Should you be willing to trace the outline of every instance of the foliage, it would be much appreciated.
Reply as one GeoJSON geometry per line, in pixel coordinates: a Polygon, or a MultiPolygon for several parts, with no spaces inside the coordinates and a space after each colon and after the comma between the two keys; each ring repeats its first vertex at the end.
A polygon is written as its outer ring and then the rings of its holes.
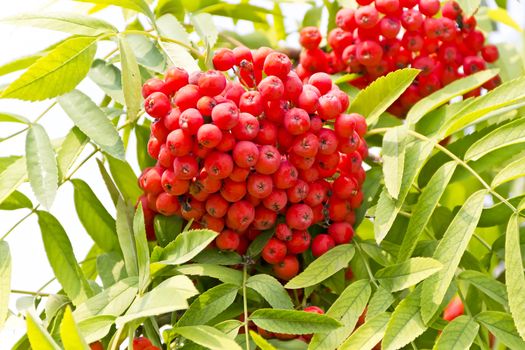
{"type": "MultiPolygon", "coordinates": [[[[204,250],[217,234],[209,230],[189,231],[177,219],[159,218],[155,223],[159,245],[147,244],[142,208],[133,209],[139,193],[136,173],[130,164],[131,155],[143,166],[151,163],[145,146],[150,121],[145,118],[140,93],[141,83],[174,64],[191,71],[210,68],[213,48],[243,44],[253,48],[265,45],[279,46],[286,37],[284,17],[295,6],[307,9],[303,25],[317,25],[325,11],[332,17],[340,5],[348,5],[349,1],[325,2],[325,6],[268,1],[270,9],[243,1],[240,6],[218,1],[161,0],[157,2],[142,0],[79,0],[92,4],[90,13],[31,13],[9,18],[3,22],[64,32],[72,35],[46,50],[1,66],[0,75],[16,72],[20,75],[1,91],[0,97],[31,101],[54,99],[49,108],[36,119],[0,111],[0,123],[18,124],[22,131],[4,137],[0,142],[24,134],[26,138],[25,149],[10,157],[0,158],[0,210],[27,212],[22,221],[36,213],[48,260],[62,289],[49,297],[32,299],[32,311],[21,315],[9,309],[12,254],[6,239],[17,228],[6,229],[0,241],[0,327],[9,317],[26,317],[27,332],[14,349],[88,349],[88,343],[101,339],[105,347],[115,349],[136,334],[145,334],[156,344],[174,344],[177,348],[188,349],[370,349],[382,340],[382,348],[488,349],[490,331],[497,343],[517,350],[525,347],[525,313],[523,259],[524,134],[525,75],[507,77],[503,85],[483,96],[448,104],[452,100],[480,86],[500,71],[525,72],[525,54],[503,55],[497,66],[458,81],[416,103],[402,124],[385,112],[419,73],[413,69],[399,70],[374,82],[351,101],[350,111],[366,114],[370,127],[366,142],[382,148],[380,156],[369,157],[364,207],[358,215],[359,225],[352,244],[339,246],[317,259],[303,256],[310,266],[284,286],[263,268],[255,269],[253,264],[269,234],[263,234],[249,247],[247,256],[204,250]],[[78,219],[94,242],[90,253],[81,264],[73,255],[72,236],[49,210],[54,200],[62,200],[59,187],[71,182],[78,219]],[[51,140],[39,121],[57,104],[76,125],[63,139],[51,140]],[[102,204],[87,182],[75,175],[86,162],[96,160],[112,202],[102,204]],[[248,327],[250,322],[271,332],[313,335],[310,345],[299,341],[266,340],[248,327]],[[254,32],[244,36],[215,27],[215,16],[253,22],[254,32]],[[109,6],[121,7],[129,25],[119,29],[93,15],[109,6]],[[465,315],[447,324],[440,314],[456,292],[465,306],[465,315]],[[94,82],[105,96],[99,101],[75,88],[86,78],[94,82]],[[298,311],[310,303],[325,309],[325,316],[298,311]],[[18,188],[28,181],[38,203],[34,203],[18,188]],[[113,48],[105,57],[96,52],[102,43],[113,48]],[[355,276],[346,281],[344,272],[349,263],[355,276]],[[138,139],[136,151],[129,147],[131,137],[138,139]],[[441,140],[450,135],[450,145],[441,140]]],[[[480,8],[478,15],[516,27],[504,9],[507,1],[498,1],[499,9],[480,8]]],[[[462,1],[473,14],[480,2],[462,1]]],[[[342,89],[349,89],[345,75],[336,80],[342,89]]]]}

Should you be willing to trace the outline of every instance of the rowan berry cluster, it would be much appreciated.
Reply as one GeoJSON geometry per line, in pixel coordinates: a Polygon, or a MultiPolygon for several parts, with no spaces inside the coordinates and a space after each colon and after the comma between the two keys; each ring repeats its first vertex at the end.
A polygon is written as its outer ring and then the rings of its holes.
{"type": "Polygon", "coordinates": [[[213,58],[214,70],[189,74],[181,68],[169,68],[163,80],[155,78],[148,80],[143,87],[146,112],[156,120],[151,125],[151,136],[148,143],[148,153],[158,162],[155,167],[144,169],[138,183],[146,195],[141,197],[150,239],[154,239],[153,218],[156,214],[180,216],[186,220],[193,220],[193,228],[208,228],[220,233],[213,244],[219,249],[245,254],[249,245],[262,231],[273,230],[274,234],[262,251],[262,259],[271,265],[276,276],[284,280],[292,279],[300,270],[298,255],[310,249],[315,258],[337,245],[350,242],[353,236],[354,210],[360,206],[363,199],[361,188],[365,178],[362,162],[368,152],[364,137],[367,128],[365,118],[357,114],[344,114],[349,105],[349,97],[337,87],[326,73],[313,74],[304,84],[292,68],[292,63],[287,55],[265,47],[252,51],[244,47],[218,49],[213,58]],[[307,229],[317,223],[325,232],[312,237],[307,229]]]}
{"type": "MultiPolygon", "coordinates": [[[[357,87],[364,88],[377,78],[395,70],[408,67],[419,68],[421,72],[415,81],[389,110],[393,115],[402,116],[420,99],[458,79],[486,68],[487,64],[495,62],[499,56],[497,46],[485,43],[485,35],[476,28],[477,23],[474,16],[466,17],[458,3],[450,0],[441,5],[439,0],[357,0],[359,6],[356,10],[349,8],[342,8],[337,14],[335,19],[337,27],[328,33],[327,42],[331,50],[328,54],[319,47],[322,37],[318,27],[306,27],[301,30],[300,42],[304,49],[300,57],[300,64],[297,68],[297,73],[302,80],[317,72],[327,72],[331,74],[342,72],[357,73],[362,75],[350,83],[357,87]]],[[[501,83],[497,76],[482,87],[491,90],[501,83]]],[[[481,88],[470,92],[468,97],[480,95],[481,88]]]]}

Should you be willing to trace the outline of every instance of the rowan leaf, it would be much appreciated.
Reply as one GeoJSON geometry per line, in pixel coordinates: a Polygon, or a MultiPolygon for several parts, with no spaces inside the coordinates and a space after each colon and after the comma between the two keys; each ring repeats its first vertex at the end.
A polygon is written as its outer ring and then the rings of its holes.
{"type": "Polygon", "coordinates": [[[194,325],[196,326],[176,327],[171,330],[172,333],[178,334],[191,341],[211,350],[222,350],[226,349],[237,350],[242,350],[242,348],[232,339],[225,334],[213,327],[204,325],[194,325]]]}
{"type": "Polygon", "coordinates": [[[344,244],[331,249],[319,257],[306,267],[303,272],[291,279],[284,287],[288,289],[297,289],[317,285],[342,269],[348,266],[348,264],[354,255],[355,251],[354,247],[348,244],[344,244]]]}
{"type": "Polygon", "coordinates": [[[62,42],[34,63],[17,79],[8,86],[0,95],[1,98],[16,98],[31,101],[37,101],[55,97],[61,95],[74,89],[87,74],[96,51],[96,37],[73,37],[62,42]]]}
{"type": "Polygon", "coordinates": [[[399,195],[402,182],[405,158],[405,151],[408,140],[408,129],[403,125],[388,130],[384,135],[382,147],[383,171],[385,186],[388,192],[392,198],[397,199],[399,195]]]}
{"type": "Polygon", "coordinates": [[[79,129],[87,136],[91,139],[106,152],[119,159],[125,160],[125,152],[123,143],[115,127],[111,122],[106,114],[92,101],[90,97],[78,90],[74,90],[59,97],[57,100],[66,113],[79,129]]]}
{"type": "Polygon", "coordinates": [[[437,273],[425,280],[422,285],[421,302],[421,315],[426,323],[430,321],[438,309],[444,298],[451,281],[477,225],[483,208],[484,198],[487,192],[484,190],[480,190],[471,195],[465,202],[448,227],[434,253],[433,258],[439,261],[443,264],[443,268],[437,273]]]}
{"type": "Polygon", "coordinates": [[[29,129],[27,134],[25,147],[26,153],[26,161],[27,171],[32,190],[40,203],[49,210],[54,201],[58,187],[58,169],[54,151],[49,138],[44,128],[38,124],[33,124],[29,129]]]}
{"type": "Polygon", "coordinates": [[[382,343],[382,348],[386,350],[394,350],[399,349],[408,344],[422,334],[427,328],[421,316],[420,308],[421,300],[421,288],[417,288],[400,302],[392,314],[387,326],[382,343]]]}
{"type": "Polygon", "coordinates": [[[375,316],[366,322],[355,331],[341,346],[338,350],[351,350],[355,349],[364,350],[371,350],[380,342],[384,335],[389,321],[392,314],[385,312],[375,316]]]}
{"type": "Polygon", "coordinates": [[[0,241],[0,328],[2,327],[8,315],[8,309],[10,293],[11,279],[11,271],[12,267],[11,256],[9,246],[6,241],[0,241]]]}
{"type": "Polygon", "coordinates": [[[142,85],[140,72],[136,57],[128,42],[129,38],[121,34],[118,39],[121,62],[122,67],[121,80],[126,107],[127,119],[129,122],[133,122],[138,118],[138,114],[141,108],[142,102],[142,96],[141,91],[142,85]]]}
{"type": "Polygon", "coordinates": [[[464,350],[469,350],[478,332],[479,326],[474,319],[468,316],[462,315],[451,321],[443,330],[443,332],[438,339],[433,349],[436,350],[447,350],[451,349],[464,350]]]}
{"type": "Polygon", "coordinates": [[[355,327],[359,318],[367,304],[371,293],[371,288],[368,280],[360,280],[350,284],[333,303],[327,311],[326,315],[331,317],[343,324],[344,326],[328,332],[316,333],[310,341],[309,350],[335,350],[351,334],[355,327]]]}
{"type": "Polygon", "coordinates": [[[520,248],[520,237],[518,216],[512,215],[508,223],[506,234],[505,249],[505,261],[506,265],[505,276],[510,310],[518,332],[523,339],[525,339],[525,278],[523,268],[523,259],[520,248]]]}
{"type": "Polygon", "coordinates": [[[443,265],[438,261],[431,258],[415,257],[404,262],[386,267],[376,272],[375,277],[386,289],[392,292],[403,290],[418,283],[439,271],[443,265]]]}
{"type": "Polygon", "coordinates": [[[352,102],[349,111],[361,114],[366,117],[368,126],[372,126],[376,124],[379,118],[401,95],[410,85],[419,73],[419,70],[411,68],[404,68],[406,69],[397,70],[377,79],[366,88],[360,91],[356,97],[352,102]]]}
{"type": "Polygon", "coordinates": [[[189,261],[204,249],[217,237],[218,233],[208,229],[199,229],[197,230],[191,230],[183,232],[176,237],[174,241],[167,245],[163,250],[161,263],[171,265],[178,265],[189,261]]]}
{"type": "Polygon", "coordinates": [[[319,332],[327,332],[338,328],[342,326],[340,322],[331,317],[324,315],[302,311],[271,309],[258,309],[250,315],[250,320],[252,321],[258,326],[268,331],[289,334],[307,334],[319,332]]]}
{"type": "Polygon", "coordinates": [[[60,324],[60,333],[63,346],[65,350],[89,350],[90,348],[87,343],[84,339],[80,332],[80,330],[73,317],[71,310],[68,305],[65,310],[64,315],[60,324]]]}
{"type": "Polygon", "coordinates": [[[482,325],[486,327],[499,341],[508,347],[513,350],[520,350],[525,348],[525,342],[519,335],[513,320],[509,314],[503,312],[493,311],[485,311],[476,315],[475,319],[482,325]]]}
{"type": "Polygon", "coordinates": [[[247,287],[252,289],[259,293],[273,308],[278,309],[293,309],[294,306],[289,296],[286,291],[278,280],[271,276],[264,274],[258,274],[248,278],[246,285],[247,287]]]}

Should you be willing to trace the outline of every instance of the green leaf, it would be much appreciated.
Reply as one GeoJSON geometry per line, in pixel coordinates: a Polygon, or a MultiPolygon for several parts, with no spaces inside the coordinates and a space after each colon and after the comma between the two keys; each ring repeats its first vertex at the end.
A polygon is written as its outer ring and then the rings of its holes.
{"type": "Polygon", "coordinates": [[[183,221],[181,217],[177,216],[170,216],[156,215],[154,221],[155,233],[158,243],[161,247],[165,247],[170,243],[181,233],[183,221]]]}
{"type": "Polygon", "coordinates": [[[368,304],[367,309],[365,321],[367,321],[380,314],[384,312],[392,305],[395,300],[393,295],[387,290],[381,286],[379,286],[376,291],[372,296],[368,304]]]}
{"type": "Polygon", "coordinates": [[[257,346],[262,350],[276,350],[276,348],[271,345],[267,340],[254,331],[250,330],[249,333],[252,339],[257,346]]]}
{"type": "Polygon", "coordinates": [[[214,47],[217,41],[218,37],[218,31],[214,24],[212,16],[208,13],[200,13],[195,15],[191,16],[191,20],[197,33],[207,46],[208,50],[214,47]]]}
{"type": "MultiPolygon", "coordinates": [[[[196,61],[188,51],[186,47],[173,43],[164,41],[160,44],[162,48],[171,62],[174,66],[181,67],[185,69],[189,72],[199,71],[200,69],[196,61]]],[[[184,27],[175,17],[170,14],[168,14],[161,17],[156,21],[160,32],[164,37],[181,42],[187,46],[191,46],[191,42],[189,36],[184,27]]]]}
{"type": "Polygon", "coordinates": [[[230,265],[242,264],[243,260],[241,256],[238,253],[230,251],[222,251],[218,249],[209,248],[204,250],[192,259],[196,262],[204,264],[230,265]]]}
{"type": "Polygon", "coordinates": [[[43,211],[37,211],[38,220],[47,257],[55,275],[68,297],[77,305],[86,300],[91,294],[90,288],[77,262],[69,239],[61,224],[54,216],[47,212],[43,211]]]}
{"type": "Polygon", "coordinates": [[[75,179],[71,181],[74,187],[74,201],[77,214],[82,224],[90,236],[100,248],[107,252],[114,250],[118,245],[117,237],[115,233],[115,221],[86,182],[79,179],[75,179]]]}
{"type": "Polygon", "coordinates": [[[303,18],[302,25],[302,27],[312,26],[316,26],[316,27],[320,26],[321,18],[323,10],[323,7],[312,6],[311,8],[307,10],[303,18]]]}
{"type": "Polygon", "coordinates": [[[477,271],[471,270],[466,270],[461,272],[458,276],[459,279],[466,281],[470,283],[482,292],[491,298],[505,307],[508,305],[508,301],[506,288],[504,284],[500,282],[486,274],[477,271]]]}
{"type": "Polygon", "coordinates": [[[298,289],[316,285],[323,281],[345,267],[347,267],[349,262],[354,255],[355,251],[354,247],[348,244],[340,245],[330,250],[313,261],[305,270],[288,282],[284,287],[288,289],[298,289]]]}
{"type": "Polygon", "coordinates": [[[350,106],[350,112],[358,113],[366,117],[368,126],[376,124],[381,114],[387,110],[411,84],[420,71],[412,68],[407,68],[395,71],[377,79],[366,88],[360,91],[350,106]]]}
{"type": "Polygon", "coordinates": [[[498,69],[492,69],[490,70],[484,70],[457,80],[417,102],[408,112],[406,120],[408,124],[415,124],[428,113],[434,110],[455,97],[464,95],[466,93],[479,87],[491,79],[498,74],[498,69]]]}
{"type": "Polygon", "coordinates": [[[470,349],[473,342],[478,332],[479,326],[475,321],[475,320],[468,316],[459,316],[447,325],[444,329],[433,349],[438,350],[450,350],[448,349],[466,350],[470,349]]]}
{"type": "Polygon", "coordinates": [[[465,155],[465,160],[478,160],[483,156],[498,149],[514,144],[525,142],[525,118],[519,118],[498,128],[483,137],[474,143],[468,150],[465,155]]]}
{"type": "Polygon", "coordinates": [[[513,350],[520,350],[525,348],[525,341],[520,336],[517,331],[512,317],[506,313],[494,311],[485,311],[480,313],[475,317],[478,322],[484,326],[502,343],[513,350]]]}
{"type": "Polygon", "coordinates": [[[149,248],[146,235],[146,231],[144,219],[144,215],[143,211],[142,204],[139,204],[134,216],[133,223],[133,229],[137,258],[138,269],[139,283],[139,287],[141,291],[146,287],[149,282],[150,274],[150,259],[149,248]]]}
{"type": "Polygon", "coordinates": [[[360,315],[366,306],[371,293],[371,288],[368,280],[360,280],[350,284],[329,308],[326,315],[334,318],[342,323],[343,327],[324,333],[316,333],[313,337],[308,348],[310,350],[320,349],[327,350],[334,350],[352,333],[360,315]]]}
{"type": "Polygon", "coordinates": [[[214,231],[206,229],[199,229],[197,230],[192,230],[184,232],[178,235],[174,241],[166,246],[163,252],[161,264],[177,265],[184,263],[190,260],[209,245],[214,240],[218,233],[214,231]]]}
{"type": "Polygon", "coordinates": [[[15,123],[30,124],[30,121],[26,118],[22,116],[20,116],[16,114],[4,112],[0,112],[0,122],[10,122],[15,123]]]}
{"type": "Polygon", "coordinates": [[[518,332],[523,339],[525,339],[525,278],[523,268],[523,258],[521,254],[520,246],[519,223],[518,216],[512,215],[507,226],[505,248],[505,264],[506,268],[505,275],[510,310],[517,328],[518,332]]]}
{"type": "Polygon", "coordinates": [[[96,295],[87,300],[83,303],[77,306],[76,310],[73,313],[74,317],[81,325],[83,320],[87,320],[93,317],[103,315],[116,317],[121,315],[130,305],[134,299],[138,291],[137,285],[138,281],[137,277],[129,277],[120,281],[96,295]]]}
{"type": "Polygon", "coordinates": [[[307,334],[321,332],[327,332],[338,328],[342,326],[340,322],[328,316],[319,314],[302,311],[271,309],[258,309],[250,315],[250,320],[252,321],[258,326],[268,331],[289,334],[307,334]]]}
{"type": "Polygon", "coordinates": [[[193,283],[188,277],[181,275],[169,277],[149,292],[135,299],[127,311],[125,315],[116,320],[117,328],[128,322],[139,318],[157,315],[171,312],[188,308],[187,299],[199,294],[193,283]]]}
{"type": "Polygon", "coordinates": [[[184,313],[177,323],[177,326],[190,326],[202,324],[205,324],[228,308],[234,301],[239,289],[239,285],[227,284],[222,284],[208,290],[200,295],[190,306],[188,310],[184,313]]]}
{"type": "Polygon", "coordinates": [[[60,347],[56,343],[51,336],[41,324],[39,319],[38,319],[29,312],[26,315],[27,335],[32,348],[40,350],[60,350],[60,347]]]}
{"type": "Polygon", "coordinates": [[[442,264],[438,261],[431,258],[416,257],[395,265],[388,266],[376,272],[375,276],[384,287],[392,292],[400,291],[416,284],[441,270],[442,264]]]}
{"type": "Polygon", "coordinates": [[[54,201],[58,187],[58,169],[54,151],[49,138],[44,128],[38,124],[34,124],[29,130],[27,134],[25,150],[26,150],[26,163],[29,180],[33,191],[39,202],[45,207],[49,209],[54,201]]]}
{"type": "Polygon", "coordinates": [[[63,318],[60,325],[60,333],[63,345],[65,350],[89,350],[90,348],[87,343],[84,339],[81,334],[78,326],[75,322],[70,307],[66,307],[63,318]]]}
{"type": "Polygon", "coordinates": [[[503,184],[525,176],[525,158],[521,158],[512,162],[506,166],[500,171],[498,173],[494,178],[491,184],[491,188],[495,188],[503,184]]]}
{"type": "Polygon", "coordinates": [[[126,270],[128,276],[138,276],[138,268],[137,255],[132,228],[132,224],[129,219],[128,210],[123,200],[119,197],[116,208],[117,209],[116,230],[119,243],[124,260],[126,270]]]}
{"type": "Polygon", "coordinates": [[[3,203],[16,189],[19,185],[23,183],[26,177],[26,159],[22,157],[18,157],[11,160],[0,173],[0,203],[3,203]]]}
{"type": "Polygon", "coordinates": [[[473,99],[472,102],[467,104],[448,119],[442,128],[443,132],[441,136],[445,137],[457,131],[462,129],[477,120],[481,117],[489,113],[497,110],[523,101],[525,97],[525,77],[519,77],[515,79],[504,83],[495,89],[480,97],[473,99]]]}
{"type": "Polygon", "coordinates": [[[390,318],[390,313],[385,312],[377,315],[369,320],[355,331],[341,346],[338,350],[351,350],[355,349],[364,350],[371,350],[380,342],[384,335],[390,318]]]}
{"type": "Polygon", "coordinates": [[[126,40],[133,52],[136,58],[136,62],[140,65],[155,72],[164,73],[166,69],[166,58],[158,48],[155,43],[155,41],[143,35],[135,34],[126,35],[126,40]]]}
{"type": "Polygon", "coordinates": [[[101,316],[96,316],[80,321],[77,325],[82,335],[89,344],[103,338],[108,334],[115,321],[116,317],[109,315],[99,315],[101,316]]]}
{"type": "Polygon", "coordinates": [[[416,141],[409,144],[406,148],[403,175],[399,196],[397,200],[391,197],[385,187],[381,192],[375,212],[374,231],[376,241],[379,245],[387,235],[395,220],[413,183],[421,169],[426,159],[430,154],[433,148],[433,144],[429,142],[424,142],[416,141]]]}
{"type": "Polygon", "coordinates": [[[33,205],[30,199],[25,195],[21,192],[15,191],[5,199],[0,205],[0,210],[13,210],[25,208],[32,209],[33,205]]]}
{"type": "Polygon", "coordinates": [[[0,241],[0,328],[2,327],[8,315],[8,309],[10,292],[11,278],[11,258],[10,251],[8,243],[4,241],[0,241]]]}
{"type": "Polygon", "coordinates": [[[61,184],[68,174],[69,170],[78,158],[84,149],[89,140],[87,136],[77,127],[73,127],[68,133],[62,142],[57,152],[57,161],[59,177],[61,184]]]}
{"type": "Polygon", "coordinates": [[[122,90],[121,73],[120,69],[114,65],[99,59],[95,59],[87,76],[96,83],[104,92],[106,94],[120,104],[124,105],[125,103],[124,95],[122,90]]]}
{"type": "Polygon", "coordinates": [[[490,19],[494,21],[499,22],[508,26],[518,31],[519,32],[523,32],[523,30],[520,26],[510,15],[507,10],[506,10],[502,8],[492,8],[487,10],[487,14],[490,19]]]}
{"type": "Polygon", "coordinates": [[[232,339],[225,334],[213,327],[202,325],[195,325],[197,326],[179,327],[173,328],[171,331],[182,336],[187,339],[191,340],[193,342],[203,346],[208,349],[215,350],[222,350],[226,349],[231,350],[242,350],[242,348],[232,339]]]}
{"type": "Polygon", "coordinates": [[[230,283],[239,286],[242,284],[242,272],[237,270],[222,266],[215,265],[211,264],[190,264],[188,265],[178,266],[175,270],[182,274],[189,275],[206,276],[210,277],[215,278],[225,283],[230,283]]]}
{"type": "Polygon", "coordinates": [[[96,259],[96,269],[104,287],[107,288],[112,285],[126,277],[127,277],[125,269],[124,262],[122,258],[118,253],[114,252],[109,253],[105,253],[100,252],[96,259]]]}
{"type": "Polygon", "coordinates": [[[267,230],[265,231],[264,231],[255,238],[250,244],[247,251],[246,255],[252,257],[259,255],[262,251],[267,242],[272,238],[274,234],[274,230],[267,230]]]}
{"type": "Polygon", "coordinates": [[[142,192],[138,185],[138,180],[133,170],[128,162],[120,160],[116,158],[110,157],[106,157],[109,166],[110,172],[120,192],[125,199],[126,203],[134,205],[142,194],[142,192]]]}
{"type": "Polygon", "coordinates": [[[121,139],[115,127],[108,118],[108,117],[88,96],[78,90],[74,90],[56,99],[61,106],[78,128],[106,152],[119,159],[125,160],[125,150],[121,139]]]}
{"type": "Polygon", "coordinates": [[[2,93],[0,97],[5,98],[16,98],[31,101],[37,101],[55,97],[61,95],[74,89],[87,74],[96,51],[96,37],[73,37],[61,43],[53,49],[45,56],[39,59],[33,64],[16,80],[7,87],[2,93]]]}
{"type": "Polygon", "coordinates": [[[122,77],[121,75],[123,91],[127,109],[127,121],[135,121],[138,116],[141,106],[142,97],[141,92],[141,78],[139,69],[135,55],[128,42],[127,36],[118,36],[118,38],[122,69],[122,77]]]}
{"type": "Polygon", "coordinates": [[[437,170],[430,180],[427,185],[422,191],[417,203],[414,207],[408,226],[398,253],[397,261],[400,262],[407,260],[412,254],[420,237],[428,223],[444,192],[457,166],[457,162],[451,161],[446,163],[437,170]]]}
{"type": "Polygon", "coordinates": [[[405,157],[405,150],[408,139],[408,129],[403,125],[401,126],[389,129],[384,135],[382,147],[383,171],[385,186],[388,192],[392,198],[397,199],[399,195],[402,181],[405,157]]]}
{"type": "Polygon", "coordinates": [[[109,23],[95,17],[85,16],[76,13],[58,12],[35,12],[31,13],[24,13],[3,19],[0,22],[2,22],[19,26],[32,26],[51,30],[60,31],[76,35],[92,36],[96,36],[107,33],[116,33],[117,29],[109,23]]]}
{"type": "Polygon", "coordinates": [[[252,289],[259,293],[273,308],[278,309],[293,309],[294,306],[288,294],[279,281],[273,277],[265,274],[258,274],[248,278],[246,285],[247,287],[252,289]]]}
{"type": "Polygon", "coordinates": [[[421,316],[420,308],[421,300],[421,288],[416,288],[413,292],[400,302],[394,311],[388,323],[382,343],[382,349],[389,350],[399,349],[408,344],[422,334],[427,328],[425,325],[421,316]]]}
{"type": "Polygon", "coordinates": [[[421,296],[421,314],[425,322],[429,322],[433,317],[442,302],[456,270],[480,218],[483,207],[484,198],[487,192],[484,190],[480,190],[471,195],[465,202],[448,227],[434,253],[433,258],[441,262],[444,266],[438,273],[433,275],[424,281],[421,296]]]}

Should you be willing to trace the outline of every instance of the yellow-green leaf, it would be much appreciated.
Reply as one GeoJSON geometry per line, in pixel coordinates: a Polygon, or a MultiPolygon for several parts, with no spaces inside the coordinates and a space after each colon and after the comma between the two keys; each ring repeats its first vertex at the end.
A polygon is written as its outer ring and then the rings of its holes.
{"type": "Polygon", "coordinates": [[[79,328],[75,322],[70,307],[66,307],[62,321],[60,325],[60,333],[63,345],[65,350],[90,350],[89,346],[80,333],[79,328]]]}
{"type": "Polygon", "coordinates": [[[58,45],[45,56],[39,59],[33,64],[16,80],[7,87],[2,93],[0,97],[5,98],[16,98],[31,101],[37,101],[59,96],[75,88],[87,74],[96,51],[96,37],[73,37],[58,45]]]}

